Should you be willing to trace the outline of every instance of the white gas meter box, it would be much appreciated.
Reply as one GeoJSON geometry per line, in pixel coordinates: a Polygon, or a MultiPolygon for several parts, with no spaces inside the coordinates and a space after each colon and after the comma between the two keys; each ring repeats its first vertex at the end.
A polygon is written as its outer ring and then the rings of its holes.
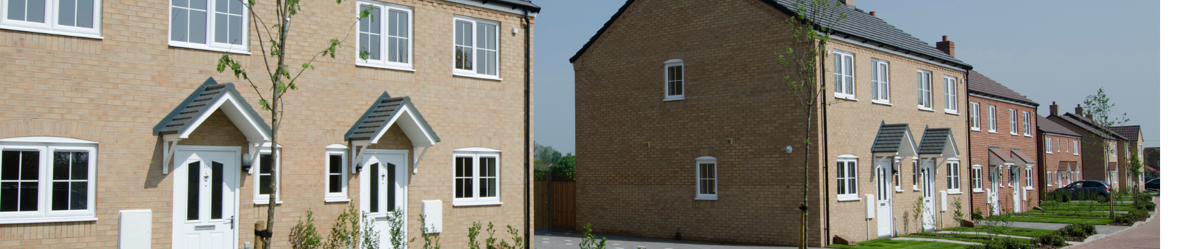
{"type": "Polygon", "coordinates": [[[866,204],[866,217],[867,219],[871,219],[875,218],[876,204],[876,200],[873,195],[869,194],[867,194],[864,200],[866,204]]]}
{"type": "Polygon", "coordinates": [[[940,191],[941,209],[942,212],[946,212],[948,208],[947,193],[946,191],[940,191]]]}
{"type": "Polygon", "coordinates": [[[439,233],[443,230],[442,215],[442,200],[423,200],[423,211],[425,222],[424,226],[429,228],[429,233],[439,233]]]}
{"type": "Polygon", "coordinates": [[[144,209],[146,210],[119,210],[119,235],[118,248],[123,249],[144,249],[151,248],[152,228],[152,210],[144,209]]]}

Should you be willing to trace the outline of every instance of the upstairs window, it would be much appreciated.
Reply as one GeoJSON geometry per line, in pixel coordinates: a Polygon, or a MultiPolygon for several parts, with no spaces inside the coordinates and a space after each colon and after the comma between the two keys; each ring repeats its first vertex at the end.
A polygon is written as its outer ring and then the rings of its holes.
{"type": "MultiPolygon", "coordinates": [[[[1029,112],[1027,111],[1023,111],[1022,116],[1023,114],[1023,128],[1024,136],[1029,137],[1031,137],[1031,117],[1029,112]]],[[[1060,150],[1060,143],[1059,145],[1059,152],[1060,150]]]]}
{"type": "Polygon", "coordinates": [[[412,64],[412,21],[412,10],[407,7],[383,3],[367,1],[358,1],[357,15],[366,10],[370,10],[370,16],[358,20],[357,41],[357,47],[360,52],[368,52],[366,59],[356,57],[356,64],[358,65],[397,69],[412,70],[412,64]]]}
{"type": "Polygon", "coordinates": [[[1051,154],[1053,153],[1052,138],[1048,137],[1046,137],[1045,140],[1045,151],[1047,154],[1051,154]]]}
{"type": "Polygon", "coordinates": [[[717,169],[716,158],[712,157],[701,157],[696,159],[697,171],[696,169],[697,183],[696,182],[697,189],[696,200],[717,200],[717,169]]]}
{"type": "Polygon", "coordinates": [[[975,102],[971,102],[969,105],[970,110],[969,110],[971,121],[971,129],[974,131],[981,131],[980,120],[980,112],[979,103],[975,102]]]}
{"type": "Polygon", "coordinates": [[[1073,143],[1073,154],[1075,155],[1079,155],[1079,142],[1076,140],[1075,140],[1071,143],[1073,143]]]}
{"type": "Polygon", "coordinates": [[[872,101],[876,103],[889,104],[890,102],[889,66],[887,62],[881,60],[873,59],[871,67],[872,71],[871,77],[872,81],[871,83],[872,89],[872,101]]]}
{"type": "Polygon", "coordinates": [[[3,16],[0,20],[0,28],[14,30],[93,38],[100,38],[100,20],[102,0],[0,0],[0,9],[3,16]]]}
{"type": "Polygon", "coordinates": [[[996,116],[996,107],[990,104],[987,108],[987,113],[988,131],[994,133],[997,131],[996,116]]]}
{"type": "Polygon", "coordinates": [[[835,98],[855,99],[854,80],[854,69],[853,54],[845,52],[836,51],[834,54],[835,98]]]}
{"type": "Polygon", "coordinates": [[[499,44],[499,23],[491,21],[461,16],[455,16],[453,20],[454,24],[454,75],[500,80],[499,75],[499,56],[498,52],[499,44]]]}
{"type": "Polygon", "coordinates": [[[1061,149],[1061,141],[1062,140],[1058,139],[1056,141],[1057,152],[1062,152],[1061,149]]]}
{"type": "Polygon", "coordinates": [[[918,70],[917,73],[918,97],[918,109],[931,110],[933,109],[932,104],[932,76],[931,72],[923,70],[918,70]]]}
{"type": "Polygon", "coordinates": [[[169,45],[172,46],[198,49],[247,53],[246,43],[248,14],[242,2],[235,0],[170,0],[170,6],[169,45]]]}
{"type": "Polygon", "coordinates": [[[665,74],[665,96],[664,101],[680,100],[684,99],[684,71],[683,73],[684,65],[682,60],[675,59],[664,62],[665,66],[664,68],[665,74]]]}
{"type": "Polygon", "coordinates": [[[1009,109],[1009,116],[1010,134],[1012,135],[1016,135],[1018,134],[1017,123],[1017,117],[1016,115],[1017,113],[1015,109],[1009,109]]]}
{"type": "Polygon", "coordinates": [[[858,194],[857,177],[857,158],[849,155],[839,156],[837,163],[837,200],[843,201],[848,200],[859,200],[858,194]]]}
{"type": "Polygon", "coordinates": [[[948,76],[944,76],[944,100],[945,104],[944,107],[944,111],[948,113],[957,114],[957,103],[958,99],[957,86],[957,79],[953,77],[948,76]]]}
{"type": "Polygon", "coordinates": [[[92,142],[73,139],[50,137],[26,137],[20,138],[0,139],[0,224],[72,221],[95,221],[96,152],[97,145],[92,142]]]}

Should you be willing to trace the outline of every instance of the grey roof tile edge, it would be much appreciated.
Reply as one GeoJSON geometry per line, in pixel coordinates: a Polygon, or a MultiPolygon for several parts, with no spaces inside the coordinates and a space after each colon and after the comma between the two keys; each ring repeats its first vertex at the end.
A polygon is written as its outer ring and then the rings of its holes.
{"type": "Polygon", "coordinates": [[[1039,106],[1039,104],[998,82],[975,70],[969,70],[967,79],[968,91],[997,98],[998,98],[1029,104],[1035,106],[1039,106]]]}
{"type": "MultiPolygon", "coordinates": [[[[159,135],[165,130],[165,126],[174,121],[178,114],[185,109],[210,86],[219,85],[212,77],[210,77],[197,88],[185,99],[179,104],[156,125],[153,127],[153,135],[159,135]]],[[[264,130],[263,132],[270,136],[271,132],[270,126],[262,118],[238,92],[232,83],[223,83],[227,85],[223,90],[224,94],[228,94],[235,99],[246,106],[247,115],[261,126],[264,130]]],[[[184,130],[193,125],[191,121],[178,128],[178,131],[184,130]]],[[[214,106],[207,106],[201,109],[203,112],[214,106]]]]}
{"type": "Polygon", "coordinates": [[[374,102],[360,117],[351,127],[345,134],[343,140],[347,142],[351,140],[350,138],[357,130],[371,115],[378,107],[382,101],[390,97],[387,92],[383,92],[374,102]]]}
{"type": "MultiPolygon", "coordinates": [[[[947,143],[954,143],[950,136],[953,136],[950,128],[927,128],[924,131],[919,145],[918,154],[941,154],[945,148],[947,143]]],[[[955,149],[957,154],[957,145],[951,144],[955,149]]]]}
{"type": "Polygon", "coordinates": [[[1107,129],[1103,129],[1079,115],[1067,112],[1067,113],[1061,116],[1064,120],[1068,121],[1073,124],[1080,127],[1092,132],[1096,135],[1102,135],[1111,136],[1106,139],[1123,140],[1128,140],[1128,139],[1107,129]]]}
{"type": "Polygon", "coordinates": [[[1037,129],[1042,132],[1049,133],[1066,136],[1075,137],[1081,137],[1081,135],[1045,117],[1037,115],[1037,129]]]}
{"type": "Polygon", "coordinates": [[[912,139],[912,137],[905,137],[909,132],[908,124],[885,124],[883,120],[882,123],[878,130],[877,134],[874,138],[873,144],[871,149],[873,153],[882,152],[895,152],[900,151],[900,140],[908,139],[912,139]],[[881,144],[882,138],[884,136],[894,136],[892,137],[884,137],[884,138],[898,141],[887,144],[881,144]],[[886,149],[891,147],[894,149],[886,149]]]}

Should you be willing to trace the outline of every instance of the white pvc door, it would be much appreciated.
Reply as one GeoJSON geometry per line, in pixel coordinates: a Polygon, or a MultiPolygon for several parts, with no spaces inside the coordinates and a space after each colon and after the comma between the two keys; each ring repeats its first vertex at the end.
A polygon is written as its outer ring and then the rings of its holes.
{"type": "Polygon", "coordinates": [[[892,235],[892,194],[891,164],[889,160],[883,160],[876,169],[877,189],[877,208],[876,212],[878,237],[887,237],[892,235]]]}
{"type": "Polygon", "coordinates": [[[236,238],[235,217],[237,213],[239,190],[239,163],[236,150],[210,150],[215,148],[204,148],[192,150],[178,150],[174,156],[180,160],[175,160],[174,181],[174,229],[173,248],[203,249],[234,248],[236,238]]]}
{"type": "Polygon", "coordinates": [[[1012,199],[1013,205],[1012,212],[1016,213],[1021,211],[1021,203],[1020,188],[1019,169],[1018,167],[1013,167],[1009,170],[1010,172],[1010,185],[1012,189],[1012,199]]]}
{"type": "MultiPolygon", "coordinates": [[[[361,175],[363,200],[362,212],[367,220],[373,222],[373,229],[379,233],[379,248],[391,248],[389,229],[394,222],[388,219],[388,213],[393,212],[397,209],[402,210],[406,213],[405,202],[407,176],[406,161],[406,154],[401,154],[390,151],[368,150],[368,153],[363,155],[364,168],[361,175]]],[[[404,220],[406,225],[406,214],[404,220]]]]}
{"type": "Polygon", "coordinates": [[[997,215],[1001,214],[1000,211],[999,202],[1000,172],[998,167],[991,167],[989,175],[991,180],[991,191],[988,196],[992,211],[991,212],[992,215],[997,215]]]}
{"type": "Polygon", "coordinates": [[[923,230],[932,230],[935,228],[934,191],[934,180],[933,173],[934,169],[933,160],[924,160],[924,165],[920,174],[923,194],[923,230]]]}

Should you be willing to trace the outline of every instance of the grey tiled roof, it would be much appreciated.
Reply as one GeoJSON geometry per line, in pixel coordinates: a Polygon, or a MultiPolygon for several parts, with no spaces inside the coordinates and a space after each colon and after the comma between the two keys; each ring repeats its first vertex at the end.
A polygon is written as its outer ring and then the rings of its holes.
{"type": "Polygon", "coordinates": [[[393,120],[396,116],[398,110],[404,107],[408,109],[407,114],[413,116],[420,126],[424,127],[434,142],[438,142],[441,140],[434,131],[428,124],[412,103],[411,98],[407,96],[391,98],[388,93],[384,92],[348,131],[345,135],[345,141],[364,140],[374,140],[384,125],[392,125],[393,120]]]}
{"type": "Polygon", "coordinates": [[[1036,106],[1039,104],[1001,84],[974,70],[971,70],[967,78],[968,84],[968,89],[970,92],[1024,103],[1036,106]]]}
{"type": "Polygon", "coordinates": [[[1114,133],[1118,134],[1123,137],[1127,138],[1130,140],[1134,140],[1138,139],[1140,135],[1140,131],[1141,127],[1138,125],[1130,125],[1128,126],[1119,126],[1109,127],[1109,130],[1114,133]]]}
{"type": "MultiPolygon", "coordinates": [[[[847,6],[835,7],[833,3],[830,8],[835,8],[840,14],[846,14],[846,18],[833,28],[836,36],[869,43],[875,46],[893,50],[965,69],[971,69],[970,65],[939,50],[934,46],[922,41],[876,17],[856,8],[847,6]]],[[[628,0],[580,50],[568,60],[574,63],[612,24],[636,0],[628,0]]],[[[763,2],[789,16],[797,16],[795,3],[805,3],[807,0],[760,0],[763,2]]],[[[834,3],[834,0],[824,0],[825,2],[834,3]]],[[[810,20],[817,24],[821,20],[810,20]]],[[[822,23],[832,23],[823,20],[822,23]]]]}
{"type": "Polygon", "coordinates": [[[1053,133],[1063,135],[1081,137],[1081,135],[1061,125],[1046,118],[1041,116],[1037,116],[1037,126],[1038,130],[1049,133],[1053,133]]]}
{"type": "Polygon", "coordinates": [[[1089,120],[1082,116],[1072,113],[1067,113],[1058,117],[1072,124],[1088,131],[1098,136],[1103,137],[1107,139],[1122,140],[1127,140],[1126,138],[1119,135],[1111,132],[1108,130],[1103,130],[1099,127],[1090,122],[1089,120]]]}
{"type": "MultiPolygon", "coordinates": [[[[153,129],[153,135],[177,134],[181,131],[187,130],[191,127],[198,124],[198,117],[197,116],[219,106],[214,106],[211,102],[219,99],[224,96],[229,95],[240,103],[247,103],[235,88],[234,83],[228,83],[218,84],[212,77],[209,78],[160,121],[153,129]]],[[[244,108],[247,115],[262,127],[264,133],[270,134],[270,128],[264,120],[255,112],[253,108],[244,108]]]]}
{"type": "Polygon", "coordinates": [[[902,148],[899,148],[902,143],[902,140],[907,139],[912,139],[912,137],[907,137],[906,135],[909,129],[908,124],[884,124],[883,121],[875,138],[872,148],[873,153],[883,152],[894,153],[898,152],[902,148]]]}
{"type": "Polygon", "coordinates": [[[951,132],[949,128],[926,128],[919,144],[919,150],[918,154],[942,154],[947,144],[950,140],[951,132]]]}

